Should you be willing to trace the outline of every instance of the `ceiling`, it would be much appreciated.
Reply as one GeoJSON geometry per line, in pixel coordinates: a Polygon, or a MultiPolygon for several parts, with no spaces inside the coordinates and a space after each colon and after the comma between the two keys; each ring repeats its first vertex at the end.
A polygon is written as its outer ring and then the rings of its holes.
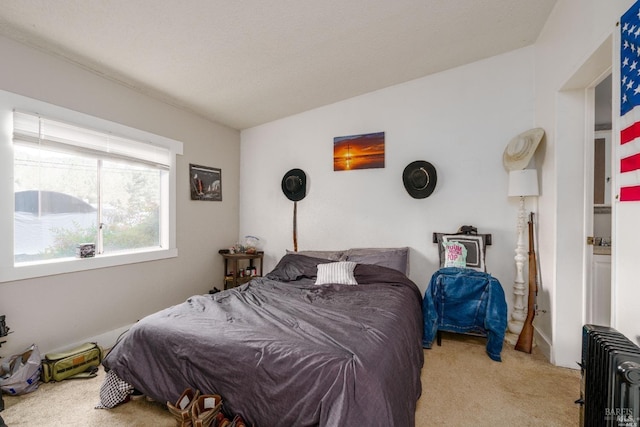
{"type": "Polygon", "coordinates": [[[51,53],[148,95],[236,129],[243,129],[472,62],[533,44],[557,0],[235,0],[0,0],[0,34],[51,53]]]}

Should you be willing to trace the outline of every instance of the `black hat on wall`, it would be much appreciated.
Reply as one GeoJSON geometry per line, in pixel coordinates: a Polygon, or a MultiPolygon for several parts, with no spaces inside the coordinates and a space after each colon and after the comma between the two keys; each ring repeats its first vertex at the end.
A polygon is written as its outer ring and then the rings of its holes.
{"type": "Polygon", "coordinates": [[[281,184],[283,192],[288,199],[294,201],[301,201],[306,195],[306,173],[300,169],[292,169],[285,174],[281,184]]]}
{"type": "Polygon", "coordinates": [[[431,195],[435,188],[437,181],[437,175],[435,167],[427,161],[419,160],[411,163],[404,169],[402,178],[405,188],[411,197],[418,199],[426,198],[431,195]]]}

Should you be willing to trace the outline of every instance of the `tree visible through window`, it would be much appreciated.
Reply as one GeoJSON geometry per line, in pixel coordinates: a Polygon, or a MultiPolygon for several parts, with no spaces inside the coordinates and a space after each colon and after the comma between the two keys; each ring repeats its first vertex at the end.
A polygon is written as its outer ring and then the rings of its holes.
{"type": "Polygon", "coordinates": [[[14,263],[41,261],[74,256],[77,245],[83,243],[96,243],[96,254],[136,250],[160,247],[163,227],[161,214],[163,203],[167,203],[163,176],[168,173],[166,168],[145,160],[94,149],[87,149],[77,136],[71,145],[65,139],[49,135],[45,138],[38,136],[37,144],[27,138],[14,137],[14,187],[15,199],[14,234],[14,263]]]}

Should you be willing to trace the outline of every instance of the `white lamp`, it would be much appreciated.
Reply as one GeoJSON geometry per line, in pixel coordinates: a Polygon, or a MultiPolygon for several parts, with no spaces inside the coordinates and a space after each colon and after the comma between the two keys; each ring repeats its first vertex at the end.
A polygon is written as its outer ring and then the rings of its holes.
{"type": "Polygon", "coordinates": [[[508,331],[515,335],[515,340],[522,330],[527,313],[525,305],[525,287],[523,270],[526,259],[527,251],[525,247],[525,222],[526,218],[525,207],[525,197],[539,196],[537,171],[534,169],[524,169],[509,171],[508,197],[520,197],[519,206],[517,228],[517,243],[515,251],[516,273],[513,292],[514,294],[514,306],[511,319],[508,323],[508,331]]]}
{"type": "Polygon", "coordinates": [[[521,170],[509,171],[509,178],[508,197],[520,197],[539,196],[537,172],[535,169],[525,169],[521,170]]]}

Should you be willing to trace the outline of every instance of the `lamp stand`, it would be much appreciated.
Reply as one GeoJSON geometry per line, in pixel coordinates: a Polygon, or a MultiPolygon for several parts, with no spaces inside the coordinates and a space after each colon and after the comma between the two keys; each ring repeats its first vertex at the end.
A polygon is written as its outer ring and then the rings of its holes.
{"type": "Polygon", "coordinates": [[[527,251],[525,245],[525,223],[526,219],[525,206],[525,201],[524,196],[520,196],[520,204],[518,213],[517,232],[517,242],[515,252],[516,276],[513,288],[514,300],[514,307],[511,315],[511,319],[508,323],[508,328],[507,341],[511,342],[515,338],[516,341],[522,330],[527,314],[524,300],[525,292],[525,284],[523,271],[525,262],[527,259],[527,251]]]}

